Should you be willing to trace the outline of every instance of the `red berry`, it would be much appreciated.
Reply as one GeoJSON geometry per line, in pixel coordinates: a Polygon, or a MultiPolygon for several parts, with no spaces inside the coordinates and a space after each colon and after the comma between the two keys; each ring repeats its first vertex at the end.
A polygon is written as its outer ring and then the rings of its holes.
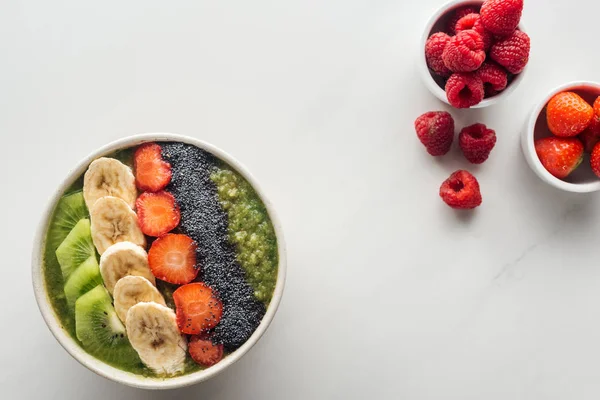
{"type": "Polygon", "coordinates": [[[596,116],[600,117],[600,96],[594,101],[593,106],[593,108],[596,115],[596,116]]]}
{"type": "Polygon", "coordinates": [[[503,36],[509,35],[514,32],[518,25],[520,20],[523,8],[523,0],[485,0],[481,8],[480,12],[483,24],[485,28],[496,35],[503,36]]]}
{"type": "Polygon", "coordinates": [[[439,194],[443,201],[452,208],[459,209],[472,209],[478,206],[482,203],[482,198],[479,185],[477,180],[472,174],[465,170],[458,170],[451,174],[449,178],[441,184],[439,194]]]}
{"type": "Polygon", "coordinates": [[[578,136],[582,143],[583,143],[585,152],[591,153],[596,144],[600,141],[600,116],[594,115],[590,123],[586,129],[578,136]]]}
{"type": "Polygon", "coordinates": [[[190,355],[195,362],[206,367],[209,367],[219,362],[223,356],[223,344],[215,344],[210,340],[202,335],[194,335],[190,337],[188,344],[188,348],[190,355]]]}
{"type": "Polygon", "coordinates": [[[592,152],[590,161],[592,170],[597,177],[600,177],[600,145],[598,144],[594,147],[592,152]]]}
{"type": "Polygon", "coordinates": [[[477,70],[482,64],[486,57],[483,40],[480,34],[473,30],[463,30],[452,37],[445,47],[442,54],[442,58],[447,68],[454,72],[467,72],[477,70]]]}
{"type": "Polygon", "coordinates": [[[517,30],[510,36],[497,42],[491,47],[489,55],[492,59],[512,73],[517,74],[523,71],[529,60],[530,46],[530,39],[528,35],[521,31],[517,30]]]}
{"type": "Polygon", "coordinates": [[[136,206],[138,217],[138,222],[143,233],[149,236],[157,237],[167,233],[174,229],[180,223],[180,211],[173,195],[165,191],[162,191],[154,193],[146,192],[139,196],[136,202],[136,206]]]}
{"type": "Polygon", "coordinates": [[[507,85],[507,73],[503,68],[492,62],[486,61],[475,73],[483,82],[486,97],[490,97],[505,89],[507,85]]]}
{"type": "Polygon", "coordinates": [[[480,14],[476,13],[472,13],[467,15],[466,15],[457,21],[455,30],[457,33],[461,31],[468,30],[472,29],[481,35],[484,45],[484,50],[489,49],[493,41],[493,37],[491,33],[486,30],[481,22],[480,14]]]}
{"type": "Polygon", "coordinates": [[[450,149],[454,136],[454,121],[451,115],[447,112],[438,111],[436,112],[428,112],[418,117],[414,123],[418,138],[423,144],[430,155],[439,156],[446,154],[450,149]]]}
{"type": "Polygon", "coordinates": [[[154,192],[164,189],[169,183],[171,179],[171,167],[169,163],[164,161],[162,157],[161,148],[157,143],[146,143],[139,146],[135,152],[134,157],[134,165],[136,181],[136,185],[140,190],[154,192]]]}
{"type": "Polygon", "coordinates": [[[472,7],[467,7],[456,10],[448,22],[448,26],[447,31],[452,36],[456,34],[456,25],[458,21],[459,20],[463,17],[469,14],[476,13],[478,13],[476,9],[472,7]]]}
{"type": "Polygon", "coordinates": [[[175,304],[177,321],[180,331],[187,334],[199,334],[207,331],[213,328],[220,322],[223,311],[223,307],[221,302],[216,296],[211,288],[203,283],[195,282],[181,286],[173,292],[173,300],[175,304]]]}
{"type": "Polygon", "coordinates": [[[156,278],[174,284],[185,284],[190,282],[196,278],[199,268],[196,268],[196,243],[188,236],[181,234],[167,234],[155,240],[152,244],[148,254],[148,260],[151,271],[156,278]]]}
{"type": "Polygon", "coordinates": [[[494,130],[487,128],[484,124],[478,123],[462,129],[459,135],[459,145],[465,157],[470,162],[474,164],[480,164],[486,161],[491,151],[494,147],[496,142],[496,135],[494,130]]]}
{"type": "Polygon", "coordinates": [[[546,116],[548,128],[554,135],[562,137],[572,137],[576,136],[585,130],[591,122],[594,116],[594,109],[583,98],[576,93],[572,92],[562,92],[553,96],[546,106],[546,116]]]}
{"type": "Polygon", "coordinates": [[[427,64],[432,71],[438,75],[444,77],[450,76],[451,72],[445,65],[442,59],[442,54],[446,45],[450,40],[450,36],[442,32],[438,32],[430,36],[426,43],[425,50],[425,55],[427,64]]]}
{"type": "Polygon", "coordinates": [[[484,98],[484,86],[482,81],[475,73],[453,73],[446,83],[445,89],[448,101],[453,107],[460,108],[468,108],[477,104],[484,98]]]}
{"type": "Polygon", "coordinates": [[[546,137],[535,141],[535,149],[540,161],[549,173],[558,178],[562,179],[566,177],[579,166],[583,159],[583,144],[576,138],[546,137]]]}

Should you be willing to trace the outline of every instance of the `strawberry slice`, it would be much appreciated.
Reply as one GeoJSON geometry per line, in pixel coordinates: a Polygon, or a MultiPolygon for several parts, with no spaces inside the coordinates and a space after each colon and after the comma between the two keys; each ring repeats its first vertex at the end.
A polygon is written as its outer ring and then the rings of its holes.
{"type": "Polygon", "coordinates": [[[146,192],[139,196],[136,202],[136,206],[139,224],[143,233],[149,236],[157,237],[165,234],[177,227],[180,221],[180,211],[173,195],[165,191],[154,193],[146,192]]]}
{"type": "Polygon", "coordinates": [[[177,321],[180,331],[187,334],[198,334],[214,328],[220,322],[222,314],[222,303],[215,295],[212,289],[203,283],[194,282],[180,287],[173,292],[173,298],[176,308],[176,313],[177,321]]]}
{"type": "Polygon", "coordinates": [[[188,236],[181,234],[167,234],[157,239],[153,242],[148,254],[148,260],[151,271],[156,278],[174,284],[185,284],[190,282],[195,279],[199,271],[196,267],[196,243],[188,236]]]}
{"type": "Polygon", "coordinates": [[[206,367],[209,367],[219,362],[223,356],[223,345],[214,343],[210,340],[201,335],[194,335],[190,337],[188,344],[188,348],[190,355],[195,362],[206,367]]]}
{"type": "Polygon", "coordinates": [[[154,192],[164,189],[170,182],[172,174],[170,164],[163,160],[161,147],[155,143],[146,143],[139,146],[135,152],[134,157],[134,167],[135,171],[136,185],[140,190],[154,192]]]}

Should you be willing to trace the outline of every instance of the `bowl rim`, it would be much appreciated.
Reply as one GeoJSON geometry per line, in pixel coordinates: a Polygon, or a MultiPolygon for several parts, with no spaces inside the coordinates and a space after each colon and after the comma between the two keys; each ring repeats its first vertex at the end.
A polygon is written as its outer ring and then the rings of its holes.
{"type": "MultiPolygon", "coordinates": [[[[467,6],[472,4],[481,5],[484,0],[451,0],[442,6],[431,16],[426,25],[422,35],[419,48],[418,67],[423,82],[430,92],[438,99],[454,108],[449,102],[445,92],[437,83],[433,78],[427,65],[424,49],[433,27],[442,16],[453,8],[457,8],[461,6],[467,6]]],[[[492,97],[483,100],[479,103],[469,108],[472,109],[484,108],[496,104],[514,92],[523,80],[529,64],[520,73],[515,75],[514,79],[509,84],[502,92],[492,97]]],[[[518,26],[519,30],[526,32],[521,20],[518,26]]]]}
{"type": "Polygon", "coordinates": [[[158,132],[132,135],[110,142],[87,155],[70,171],[48,201],[37,229],[33,245],[32,258],[32,283],[37,304],[48,328],[59,343],[71,356],[88,369],[107,379],[133,387],[147,389],[170,389],[192,385],[206,380],[219,374],[237,361],[253,347],[265,332],[272,321],[281,301],[286,279],[287,265],[285,241],[281,224],[272,204],[268,199],[259,183],[245,166],[228,153],[213,145],[195,138],[178,134],[158,132]],[[272,299],[261,322],[249,339],[239,348],[214,366],[189,374],[172,378],[160,378],[146,377],[112,367],[89,354],[64,330],[48,298],[42,267],[46,231],[56,204],[65,191],[87,168],[90,162],[97,158],[126,147],[130,147],[152,141],[174,141],[194,145],[211,153],[231,166],[249,182],[265,205],[274,228],[278,243],[278,253],[279,259],[277,280],[272,299]]]}
{"type": "Polygon", "coordinates": [[[533,108],[527,121],[527,127],[522,136],[522,149],[531,168],[543,181],[559,189],[570,192],[579,193],[587,193],[600,190],[600,179],[594,182],[576,183],[567,182],[555,177],[546,170],[539,159],[535,150],[534,141],[535,125],[540,114],[553,96],[561,92],[572,90],[582,89],[591,87],[597,89],[600,93],[600,83],[592,81],[573,81],[561,85],[552,90],[546,95],[533,108]]]}

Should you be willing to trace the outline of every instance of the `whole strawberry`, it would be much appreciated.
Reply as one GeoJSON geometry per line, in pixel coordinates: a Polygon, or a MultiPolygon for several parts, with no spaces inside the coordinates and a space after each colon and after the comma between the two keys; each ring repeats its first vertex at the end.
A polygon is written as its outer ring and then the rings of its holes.
{"type": "Polygon", "coordinates": [[[454,136],[454,121],[452,117],[448,112],[438,111],[434,111],[425,113],[417,118],[414,123],[416,132],[419,139],[423,144],[430,155],[435,156],[440,156],[446,154],[450,149],[454,136]]]}
{"type": "Polygon", "coordinates": [[[517,74],[523,71],[529,60],[530,46],[530,39],[528,35],[521,31],[515,31],[510,36],[497,42],[491,47],[489,55],[492,59],[512,73],[517,74]]]}
{"type": "Polygon", "coordinates": [[[523,8],[523,0],[485,0],[480,10],[482,22],[485,28],[496,35],[501,36],[509,35],[514,32],[518,25],[520,20],[523,8]]]}
{"type": "Polygon", "coordinates": [[[546,106],[546,117],[549,130],[555,135],[562,137],[569,137],[576,136],[582,132],[588,127],[594,116],[594,109],[580,96],[574,92],[562,92],[553,96],[546,106]]]}
{"type": "Polygon", "coordinates": [[[596,176],[600,177],[600,144],[596,144],[591,154],[590,162],[592,170],[596,176]]]}
{"type": "Polygon", "coordinates": [[[591,153],[595,146],[600,140],[600,116],[594,115],[589,125],[578,137],[584,145],[584,152],[591,153]]]}
{"type": "Polygon", "coordinates": [[[465,170],[458,170],[451,174],[449,178],[442,183],[439,193],[443,201],[452,208],[459,209],[472,209],[479,206],[482,202],[482,198],[478,181],[472,174],[465,170]]]}
{"type": "Polygon", "coordinates": [[[583,159],[584,148],[582,143],[576,138],[546,137],[535,141],[535,149],[540,161],[547,171],[554,176],[560,179],[565,178],[580,165],[583,159]]]}
{"type": "Polygon", "coordinates": [[[595,112],[596,116],[600,118],[600,96],[594,101],[593,106],[593,108],[595,112]]]}
{"type": "Polygon", "coordinates": [[[465,157],[470,162],[474,164],[480,164],[487,160],[491,151],[494,147],[496,142],[496,135],[494,130],[487,128],[484,124],[478,123],[462,129],[459,135],[459,145],[465,157]]]}

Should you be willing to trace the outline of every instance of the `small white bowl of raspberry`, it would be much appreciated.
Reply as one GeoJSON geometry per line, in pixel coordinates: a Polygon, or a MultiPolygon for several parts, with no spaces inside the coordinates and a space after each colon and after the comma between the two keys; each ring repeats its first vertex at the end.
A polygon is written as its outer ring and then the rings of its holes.
{"type": "Polygon", "coordinates": [[[435,12],[426,25],[421,41],[418,65],[422,80],[430,92],[441,101],[456,108],[483,108],[497,103],[512,93],[523,80],[529,58],[530,41],[520,20],[524,0],[452,0],[435,12]]]}

